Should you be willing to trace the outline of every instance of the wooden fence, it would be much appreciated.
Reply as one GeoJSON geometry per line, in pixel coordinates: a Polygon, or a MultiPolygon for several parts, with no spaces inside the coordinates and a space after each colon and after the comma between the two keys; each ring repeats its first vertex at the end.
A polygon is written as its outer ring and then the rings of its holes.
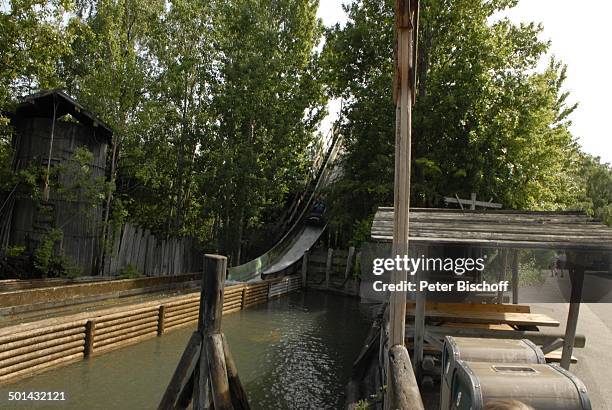
{"type": "Polygon", "coordinates": [[[302,267],[303,284],[309,288],[333,290],[354,295],[359,294],[359,276],[357,270],[357,263],[360,259],[360,253],[355,251],[355,248],[352,247],[347,250],[340,249],[324,248],[317,248],[308,252],[303,259],[302,264],[306,266],[306,271],[302,267]]]}
{"type": "Polygon", "coordinates": [[[147,276],[176,275],[176,274],[200,271],[203,254],[197,245],[197,241],[193,238],[177,238],[161,239],[156,237],[148,230],[136,227],[126,224],[113,235],[113,245],[104,258],[103,275],[110,275],[118,272],[130,265],[139,272],[147,276]]]}
{"type": "MultiPolygon", "coordinates": [[[[0,384],[26,377],[79,360],[92,355],[96,355],[144,340],[184,326],[194,324],[198,319],[200,292],[174,297],[165,298],[155,301],[50,319],[0,329],[0,384]]],[[[239,284],[226,287],[222,314],[229,314],[296,290],[302,286],[300,276],[287,276],[287,277],[263,281],[251,284],[239,284]]]]}

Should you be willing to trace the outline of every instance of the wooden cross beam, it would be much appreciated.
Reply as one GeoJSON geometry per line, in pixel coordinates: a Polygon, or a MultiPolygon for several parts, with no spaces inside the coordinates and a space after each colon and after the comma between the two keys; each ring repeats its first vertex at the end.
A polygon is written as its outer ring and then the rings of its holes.
{"type": "Polygon", "coordinates": [[[469,206],[471,210],[475,210],[477,206],[478,207],[488,208],[501,209],[503,205],[499,203],[495,203],[490,200],[489,202],[479,201],[476,198],[476,194],[471,192],[471,199],[461,199],[456,196],[454,197],[445,197],[444,199],[445,203],[453,203],[458,204],[464,210],[464,205],[469,206]]]}

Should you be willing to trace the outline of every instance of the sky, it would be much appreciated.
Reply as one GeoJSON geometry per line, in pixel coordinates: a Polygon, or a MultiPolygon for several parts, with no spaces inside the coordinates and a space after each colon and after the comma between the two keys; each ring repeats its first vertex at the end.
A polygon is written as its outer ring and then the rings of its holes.
{"type": "MultiPolygon", "coordinates": [[[[605,0],[588,0],[579,2],[567,0],[521,0],[517,7],[502,14],[515,22],[543,22],[544,29],[541,39],[551,41],[551,54],[568,66],[566,88],[570,92],[569,103],[578,102],[579,106],[570,118],[572,122],[571,131],[585,152],[601,157],[603,162],[612,163],[612,134],[611,125],[612,113],[608,112],[612,104],[610,100],[612,96],[612,79],[609,75],[612,71],[612,23],[609,18],[612,14],[612,2],[605,0]]],[[[337,23],[343,24],[348,20],[342,8],[343,0],[320,0],[318,15],[327,26],[337,23]]],[[[339,102],[332,102],[330,109],[332,115],[338,112],[339,102]]]]}

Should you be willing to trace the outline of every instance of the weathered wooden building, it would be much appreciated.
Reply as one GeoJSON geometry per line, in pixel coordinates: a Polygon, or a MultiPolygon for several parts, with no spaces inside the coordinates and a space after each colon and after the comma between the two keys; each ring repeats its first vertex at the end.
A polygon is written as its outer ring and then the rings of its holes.
{"type": "Polygon", "coordinates": [[[56,246],[54,252],[62,254],[71,265],[79,269],[85,275],[95,273],[99,260],[102,223],[102,203],[98,194],[105,180],[105,168],[107,149],[111,142],[112,130],[62,90],[47,90],[25,97],[17,107],[12,117],[14,129],[14,170],[37,169],[43,176],[43,181],[39,182],[41,195],[33,195],[24,188],[17,188],[12,203],[12,215],[9,228],[9,244],[25,246],[28,252],[34,252],[51,230],[62,230],[62,238],[56,246]],[[86,164],[74,160],[79,148],[86,148],[92,155],[86,164]],[[97,197],[91,193],[99,190],[97,197]]]}

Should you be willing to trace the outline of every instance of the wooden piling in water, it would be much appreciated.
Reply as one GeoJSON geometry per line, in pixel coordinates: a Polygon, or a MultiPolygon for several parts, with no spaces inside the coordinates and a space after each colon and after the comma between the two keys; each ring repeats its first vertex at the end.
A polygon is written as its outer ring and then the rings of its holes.
{"type": "Polygon", "coordinates": [[[96,324],[95,321],[90,320],[86,322],[85,333],[85,345],[84,354],[86,357],[90,356],[93,351],[94,345],[94,337],[96,324]]]}
{"type": "Polygon", "coordinates": [[[330,278],[333,260],[333,248],[329,248],[328,251],[326,264],[325,275],[325,287],[328,288],[330,287],[330,278]]]}
{"type": "MultiPolygon", "coordinates": [[[[183,355],[160,403],[159,409],[174,408],[187,408],[193,399],[193,408],[198,410],[214,408],[216,410],[250,409],[245,391],[240,382],[236,366],[232,358],[228,344],[221,332],[221,322],[224,309],[224,286],[227,268],[227,258],[215,255],[205,255],[199,310],[198,326],[183,355]]],[[[268,297],[270,287],[268,282],[231,291],[241,296],[239,301],[234,301],[228,306],[240,308],[247,305],[246,298],[252,288],[255,300],[250,303],[256,303],[259,299],[268,297]]]]}
{"type": "Polygon", "coordinates": [[[302,287],[306,288],[307,284],[308,266],[308,262],[310,250],[306,250],[303,255],[302,262],[301,272],[302,282],[302,287]]]}

